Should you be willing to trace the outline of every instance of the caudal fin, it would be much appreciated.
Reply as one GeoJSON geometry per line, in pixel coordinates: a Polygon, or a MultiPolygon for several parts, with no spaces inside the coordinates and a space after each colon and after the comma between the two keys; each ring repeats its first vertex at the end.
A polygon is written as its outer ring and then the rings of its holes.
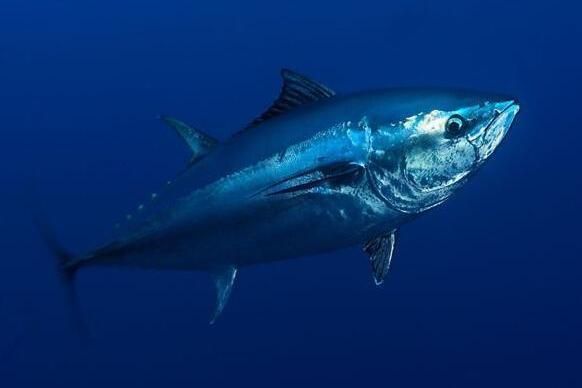
{"type": "Polygon", "coordinates": [[[88,330],[82,315],[75,287],[75,275],[79,267],[74,255],[70,254],[58,241],[55,236],[53,231],[44,220],[37,217],[35,221],[42,237],[54,257],[57,270],[66,293],[67,302],[73,327],[79,336],[84,340],[88,339],[88,330]]]}

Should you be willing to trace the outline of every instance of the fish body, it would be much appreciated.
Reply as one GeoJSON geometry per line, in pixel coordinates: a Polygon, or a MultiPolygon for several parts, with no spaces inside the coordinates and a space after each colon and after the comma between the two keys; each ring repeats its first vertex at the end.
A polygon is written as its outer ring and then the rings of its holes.
{"type": "Polygon", "coordinates": [[[218,295],[215,317],[223,310],[239,267],[312,255],[360,244],[369,257],[376,284],[382,282],[388,270],[394,248],[396,231],[401,225],[442,202],[467,181],[501,142],[519,109],[516,99],[501,96],[437,89],[389,89],[339,96],[325,86],[286,69],[282,74],[284,82],[280,96],[269,109],[246,128],[222,143],[170,117],[162,118],[183,137],[193,153],[192,161],[183,173],[130,217],[131,221],[117,239],[81,256],[60,256],[62,269],[69,274],[87,266],[120,266],[144,268],[209,271],[215,275],[218,295]]]}

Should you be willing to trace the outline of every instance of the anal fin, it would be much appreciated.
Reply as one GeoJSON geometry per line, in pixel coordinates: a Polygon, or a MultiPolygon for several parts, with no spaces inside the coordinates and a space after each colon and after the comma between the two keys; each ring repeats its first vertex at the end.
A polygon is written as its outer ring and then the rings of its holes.
{"type": "Polygon", "coordinates": [[[219,317],[227,303],[230,296],[237,272],[237,268],[234,266],[226,266],[215,269],[212,273],[214,277],[217,295],[215,309],[212,317],[209,324],[214,324],[217,318],[219,317]]]}

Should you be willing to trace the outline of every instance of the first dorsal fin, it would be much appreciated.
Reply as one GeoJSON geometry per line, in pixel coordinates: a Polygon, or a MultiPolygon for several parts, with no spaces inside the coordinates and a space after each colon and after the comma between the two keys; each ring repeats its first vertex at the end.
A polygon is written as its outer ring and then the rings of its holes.
{"type": "Polygon", "coordinates": [[[172,117],[162,115],[158,118],[167,125],[172,128],[182,137],[189,147],[193,154],[190,163],[193,163],[199,160],[207,154],[218,144],[218,140],[202,132],[191,127],[183,122],[172,117]]]}
{"type": "Polygon", "coordinates": [[[267,120],[280,115],[302,105],[307,104],[334,96],[336,93],[324,85],[308,78],[289,69],[281,69],[281,75],[283,80],[283,84],[279,96],[265,112],[250,123],[245,129],[252,127],[267,120]]]}

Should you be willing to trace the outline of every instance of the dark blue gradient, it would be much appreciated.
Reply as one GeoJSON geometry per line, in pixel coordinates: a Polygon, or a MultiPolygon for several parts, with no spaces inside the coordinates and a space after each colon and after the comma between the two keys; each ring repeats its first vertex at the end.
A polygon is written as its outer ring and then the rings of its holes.
{"type": "Polygon", "coordinates": [[[344,2],[188,1],[2,0],[0,11],[0,387],[362,387],[582,387],[581,157],[582,25],[579,20],[582,8],[574,2],[508,1],[358,1],[344,2]],[[98,269],[81,272],[76,285],[93,338],[89,344],[81,344],[71,328],[63,293],[50,256],[32,225],[32,213],[43,207],[65,245],[78,253],[105,239],[115,223],[184,167],[189,155],[179,138],[155,119],[158,113],[172,114],[224,139],[258,115],[278,94],[281,67],[288,67],[309,75],[340,92],[390,86],[437,86],[479,89],[518,96],[522,110],[503,145],[472,182],[446,204],[401,229],[389,278],[381,288],[374,287],[368,261],[359,247],[322,256],[242,270],[225,313],[214,327],[207,324],[214,299],[214,288],[206,274],[98,269]]]}

